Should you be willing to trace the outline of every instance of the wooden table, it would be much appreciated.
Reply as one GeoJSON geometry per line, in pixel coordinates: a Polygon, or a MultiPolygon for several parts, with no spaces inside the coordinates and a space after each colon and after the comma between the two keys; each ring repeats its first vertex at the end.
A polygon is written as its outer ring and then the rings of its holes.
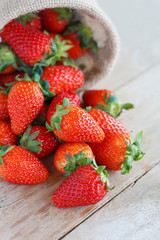
{"type": "Polygon", "coordinates": [[[19,186],[10,184],[1,180],[0,189],[0,240],[55,240],[59,239],[68,240],[97,240],[106,239],[117,240],[121,239],[126,240],[147,240],[149,239],[160,240],[160,156],[160,62],[160,13],[159,15],[160,3],[158,0],[138,0],[130,1],[126,0],[118,1],[116,0],[108,1],[100,0],[101,3],[113,20],[119,30],[122,44],[122,50],[120,58],[114,71],[111,76],[99,83],[93,88],[110,88],[114,90],[118,90],[123,101],[133,102],[136,105],[133,111],[123,113],[119,120],[131,130],[138,132],[144,129],[144,137],[142,148],[146,154],[143,160],[135,164],[130,174],[126,176],[121,176],[119,172],[110,172],[110,178],[111,184],[115,184],[116,188],[107,194],[105,198],[95,206],[83,207],[79,207],[71,209],[58,209],[53,206],[51,199],[52,194],[64,179],[53,169],[50,177],[46,183],[36,186],[19,186]]]}

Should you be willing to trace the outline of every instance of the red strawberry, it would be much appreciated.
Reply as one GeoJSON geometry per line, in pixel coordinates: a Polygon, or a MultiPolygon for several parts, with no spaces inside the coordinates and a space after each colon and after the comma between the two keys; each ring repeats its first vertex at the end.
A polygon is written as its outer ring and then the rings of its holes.
{"type": "Polygon", "coordinates": [[[16,19],[18,21],[22,23],[22,24],[34,29],[41,30],[41,22],[40,18],[37,13],[29,13],[25,15],[23,15],[21,16],[16,19]]]}
{"type": "Polygon", "coordinates": [[[8,103],[8,110],[11,121],[11,128],[13,132],[17,135],[21,134],[25,131],[29,124],[33,123],[32,122],[36,117],[40,111],[44,103],[44,97],[42,92],[40,88],[36,82],[31,82],[21,81],[12,86],[12,87],[9,93],[8,98],[7,105],[8,103]]]}
{"type": "Polygon", "coordinates": [[[1,146],[6,145],[10,145],[12,146],[16,144],[17,137],[16,135],[12,133],[10,123],[4,121],[0,121],[0,144],[1,146]]]}
{"type": "MultiPolygon", "coordinates": [[[[51,107],[48,111],[47,116],[47,118],[48,124],[46,124],[47,128],[52,131],[54,131],[55,135],[61,139],[62,140],[68,142],[101,142],[104,138],[104,134],[103,130],[99,127],[95,120],[85,111],[79,107],[72,105],[69,106],[69,99],[65,98],[63,100],[63,106],[59,105],[56,106],[56,111],[53,116],[51,107]]],[[[55,108],[55,106],[52,107],[55,108]]]]}
{"type": "Polygon", "coordinates": [[[43,33],[37,30],[29,28],[28,26],[24,26],[24,25],[17,21],[14,20],[10,22],[2,29],[1,34],[2,39],[9,44],[21,60],[27,64],[32,66],[36,63],[42,59],[44,59],[44,54],[52,53],[51,52],[51,42],[50,37],[43,33]]]}
{"type": "Polygon", "coordinates": [[[58,148],[54,156],[54,165],[58,171],[66,176],[68,176],[79,167],[83,165],[86,165],[91,164],[92,161],[94,157],[93,153],[91,149],[88,144],[82,143],[62,143],[58,148]]]}
{"type": "Polygon", "coordinates": [[[103,130],[105,134],[105,136],[104,140],[100,143],[91,143],[89,144],[95,156],[97,163],[105,165],[107,169],[114,170],[121,170],[122,168],[122,174],[129,173],[132,167],[131,164],[134,161],[140,160],[143,156],[144,154],[140,149],[140,145],[142,141],[142,138],[143,132],[140,132],[136,137],[134,143],[130,138],[130,132],[119,122],[115,119],[110,116],[106,113],[100,110],[95,109],[91,109],[90,111],[89,109],[89,114],[96,120],[99,125],[103,130]]]}
{"type": "Polygon", "coordinates": [[[44,29],[50,32],[60,33],[63,32],[66,27],[70,22],[72,19],[72,17],[73,15],[71,10],[66,8],[55,8],[53,9],[45,9],[40,12],[40,15],[42,20],[42,24],[44,29]]]}
{"type": "Polygon", "coordinates": [[[63,105],[63,100],[64,98],[68,98],[70,103],[71,104],[76,106],[81,107],[81,104],[80,99],[77,93],[75,92],[63,92],[59,94],[55,97],[54,98],[51,103],[48,109],[47,117],[47,121],[50,122],[50,117],[53,116],[56,111],[56,106],[59,105],[63,105]]]}
{"type": "Polygon", "coordinates": [[[46,181],[49,175],[48,171],[45,166],[41,163],[39,159],[31,153],[25,149],[21,147],[17,146],[15,146],[8,148],[4,146],[3,146],[0,151],[0,177],[4,179],[6,181],[16,184],[28,184],[26,185],[32,184],[36,184],[41,183],[46,181]]]}
{"type": "Polygon", "coordinates": [[[10,89],[7,101],[9,115],[11,120],[11,128],[14,134],[18,135],[22,134],[37,116],[39,113],[44,104],[44,95],[48,97],[52,97],[55,95],[49,91],[48,90],[50,86],[49,85],[46,81],[40,81],[42,69],[38,67],[37,71],[35,71],[33,75],[34,75],[33,79],[32,79],[26,74],[24,78],[25,79],[20,79],[20,81],[14,84],[10,89]]]}
{"type": "Polygon", "coordinates": [[[108,181],[107,177],[109,176],[107,172],[103,166],[100,167],[91,165],[84,165],[75,170],[60,186],[54,193],[52,197],[52,200],[55,206],[60,208],[71,207],[81,206],[92,205],[97,203],[104,198],[104,197],[107,193],[108,181]]]}
{"type": "Polygon", "coordinates": [[[92,47],[95,54],[99,53],[98,52],[98,48],[96,43],[93,39],[92,33],[90,28],[83,24],[78,21],[76,22],[75,22],[68,27],[64,34],[65,39],[70,41],[72,46],[73,46],[72,48],[68,50],[68,54],[70,58],[75,59],[79,58],[80,57],[85,54],[88,50],[88,49],[92,47]]]}
{"type": "Polygon", "coordinates": [[[46,157],[52,153],[58,145],[59,142],[58,141],[52,132],[48,132],[48,130],[43,126],[29,126],[28,128],[23,135],[20,140],[20,143],[21,147],[25,148],[29,151],[34,153],[38,158],[42,158],[46,157]]]}
{"type": "Polygon", "coordinates": [[[3,87],[7,88],[9,87],[5,85],[8,84],[15,82],[15,79],[18,75],[20,79],[21,78],[24,78],[25,74],[25,72],[19,72],[17,71],[8,75],[5,75],[1,76],[0,74],[0,85],[3,87]]]}
{"type": "Polygon", "coordinates": [[[4,92],[6,91],[0,90],[0,120],[7,121],[9,121],[9,116],[7,106],[7,99],[8,97],[6,93],[4,92]]]}
{"type": "Polygon", "coordinates": [[[69,66],[52,66],[44,68],[43,73],[41,79],[43,79],[47,81],[50,85],[50,87],[49,91],[54,92],[52,93],[58,94],[65,91],[65,92],[72,91],[73,91],[81,87],[84,83],[84,75],[82,71],[73,67],[69,66]]]}
{"type": "Polygon", "coordinates": [[[130,103],[122,104],[121,104],[119,99],[118,94],[112,91],[104,89],[105,90],[87,90],[84,92],[83,99],[86,106],[90,106],[95,108],[98,109],[102,110],[106,112],[113,117],[116,117],[120,115],[123,109],[129,110],[134,108],[134,105],[130,103]]]}
{"type": "Polygon", "coordinates": [[[17,67],[16,62],[16,57],[12,50],[11,50],[9,46],[3,43],[0,43],[0,75],[4,75],[14,72],[16,67],[17,67]]]}

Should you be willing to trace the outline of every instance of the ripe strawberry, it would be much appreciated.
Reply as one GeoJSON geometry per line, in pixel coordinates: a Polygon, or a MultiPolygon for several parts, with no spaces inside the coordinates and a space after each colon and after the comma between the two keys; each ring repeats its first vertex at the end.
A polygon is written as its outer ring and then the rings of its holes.
{"type": "Polygon", "coordinates": [[[5,121],[9,121],[9,116],[7,106],[7,99],[8,97],[4,90],[1,90],[0,88],[0,122],[1,120],[5,121]]]}
{"type": "Polygon", "coordinates": [[[9,87],[5,84],[9,84],[15,82],[15,78],[18,76],[20,78],[24,78],[25,74],[25,72],[19,72],[17,71],[8,75],[0,75],[0,85],[5,88],[7,88],[9,87]]]}
{"type": "Polygon", "coordinates": [[[13,20],[7,24],[2,30],[0,34],[3,40],[4,41],[9,44],[21,60],[27,64],[32,66],[36,63],[42,59],[44,59],[44,54],[48,54],[51,53],[51,42],[50,37],[43,33],[37,30],[29,28],[28,26],[25,26],[19,22],[14,20],[13,20]]]}
{"type": "Polygon", "coordinates": [[[81,107],[81,104],[80,99],[77,93],[75,92],[63,92],[59,94],[55,97],[54,98],[51,103],[48,109],[47,116],[47,121],[50,122],[51,115],[52,117],[56,111],[56,106],[59,105],[63,105],[63,100],[64,98],[68,98],[71,105],[75,105],[76,106],[81,107]]]}
{"type": "Polygon", "coordinates": [[[22,24],[27,26],[33,29],[36,29],[40,31],[41,29],[41,22],[40,18],[37,13],[29,13],[25,15],[23,15],[21,16],[16,19],[18,21],[22,23],[22,24]]]}
{"type": "Polygon", "coordinates": [[[12,50],[11,50],[9,46],[3,43],[0,43],[0,75],[4,75],[14,72],[17,67],[16,62],[16,57],[12,50]]]}
{"type": "Polygon", "coordinates": [[[67,177],[57,190],[53,193],[52,200],[55,206],[59,208],[70,207],[82,206],[91,205],[95,204],[102,200],[107,193],[109,183],[108,182],[108,176],[109,176],[107,172],[103,166],[98,167],[97,165],[84,165],[75,170],[69,177],[67,177]]]}
{"type": "Polygon", "coordinates": [[[59,33],[63,32],[66,27],[70,22],[71,21],[73,16],[72,11],[72,10],[65,8],[55,8],[53,9],[45,9],[40,12],[40,14],[42,21],[42,25],[44,29],[50,32],[59,33]]]}
{"type": "Polygon", "coordinates": [[[9,148],[6,147],[6,146],[2,146],[0,152],[0,177],[4,179],[6,181],[16,184],[28,184],[26,185],[33,184],[38,184],[46,181],[49,176],[48,170],[46,168],[40,161],[36,156],[25,149],[21,147],[17,146],[13,146],[9,148]]]}
{"type": "Polygon", "coordinates": [[[46,157],[52,153],[58,145],[59,143],[58,141],[52,132],[48,132],[48,130],[43,126],[28,126],[27,130],[24,133],[20,140],[20,146],[27,149],[29,151],[39,158],[42,158],[46,157]]]}
{"type": "Polygon", "coordinates": [[[54,92],[52,93],[58,94],[65,91],[65,92],[72,91],[73,91],[81,87],[84,83],[84,75],[82,71],[73,67],[69,66],[52,66],[44,68],[43,73],[41,79],[43,79],[47,81],[50,85],[50,87],[49,91],[54,92]]]}
{"type": "Polygon", "coordinates": [[[104,89],[105,90],[87,90],[84,92],[83,99],[86,106],[90,106],[104,111],[113,117],[116,117],[120,115],[123,109],[129,110],[134,108],[134,105],[130,103],[122,104],[120,102],[118,94],[112,91],[104,89]]]}
{"type": "Polygon", "coordinates": [[[91,149],[88,144],[82,143],[62,143],[58,148],[54,156],[54,165],[58,171],[66,176],[68,176],[79,167],[83,165],[86,165],[91,164],[92,161],[94,157],[93,153],[91,149]]]}
{"type": "Polygon", "coordinates": [[[6,145],[10,145],[12,146],[16,144],[17,137],[16,135],[12,133],[10,123],[4,121],[0,121],[0,144],[1,146],[6,145]]]}
{"type": "Polygon", "coordinates": [[[36,72],[35,72],[33,80],[28,77],[28,75],[26,75],[23,81],[20,81],[16,83],[10,89],[7,101],[9,115],[11,120],[11,128],[14,134],[18,135],[22,134],[37,116],[43,106],[44,102],[44,97],[43,93],[47,96],[54,96],[47,89],[50,87],[46,81],[41,81],[41,86],[39,82],[41,75],[40,75],[36,72]]]}
{"type": "Polygon", "coordinates": [[[94,109],[90,109],[89,114],[96,120],[99,125],[103,130],[105,134],[105,136],[104,140],[100,143],[91,143],[89,144],[95,156],[97,163],[105,165],[107,169],[114,170],[122,170],[122,174],[129,173],[132,167],[131,164],[134,161],[140,160],[143,156],[145,154],[141,151],[140,146],[142,139],[143,132],[140,132],[136,137],[134,143],[130,138],[130,132],[119,122],[115,119],[110,116],[106,113],[100,110],[94,109]]]}
{"type": "MultiPolygon", "coordinates": [[[[51,131],[54,131],[55,135],[61,139],[62,140],[68,142],[101,142],[104,138],[104,133],[103,131],[96,122],[91,116],[91,115],[79,107],[73,105],[69,105],[69,99],[65,98],[63,100],[63,106],[59,105],[56,106],[56,111],[53,116],[51,107],[48,111],[47,115],[47,119],[48,123],[46,123],[47,128],[51,131]]],[[[55,106],[52,107],[55,108],[55,106]]]]}
{"type": "Polygon", "coordinates": [[[88,50],[88,49],[92,47],[95,54],[99,53],[98,52],[98,48],[96,43],[93,39],[93,36],[90,28],[84,24],[83,24],[78,21],[77,21],[70,25],[69,25],[64,34],[65,39],[70,41],[72,46],[73,46],[72,48],[68,50],[68,54],[70,58],[75,59],[79,58],[80,57],[85,54],[88,50]]]}

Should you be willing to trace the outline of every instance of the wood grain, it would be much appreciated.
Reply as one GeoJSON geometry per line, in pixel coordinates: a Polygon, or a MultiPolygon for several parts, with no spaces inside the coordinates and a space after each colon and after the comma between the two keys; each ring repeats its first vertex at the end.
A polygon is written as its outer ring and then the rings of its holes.
{"type": "Polygon", "coordinates": [[[35,186],[18,186],[7,183],[1,180],[1,190],[0,227],[0,231],[3,235],[2,239],[9,240],[23,240],[27,239],[35,240],[44,239],[42,240],[58,239],[63,236],[72,229],[113,198],[129,185],[141,176],[160,161],[159,157],[159,144],[157,144],[160,140],[160,130],[159,126],[160,122],[160,115],[157,109],[159,109],[159,97],[160,87],[159,83],[160,69],[160,63],[152,69],[152,70],[121,88],[119,89],[123,100],[127,100],[135,103],[135,110],[129,112],[131,113],[124,112],[123,116],[120,118],[125,125],[136,132],[140,131],[143,127],[144,133],[143,150],[147,153],[142,161],[134,165],[132,172],[126,176],[121,176],[119,172],[111,172],[111,184],[116,186],[115,190],[111,191],[104,199],[95,206],[83,207],[79,207],[71,209],[58,209],[52,205],[51,198],[52,194],[63,179],[55,170],[51,170],[51,175],[47,182],[43,184],[35,186]]]}
{"type": "Polygon", "coordinates": [[[93,240],[112,239],[117,240],[121,239],[126,240],[148,240],[150,239],[159,240],[160,232],[160,190],[159,192],[160,180],[159,176],[160,168],[160,164],[159,164],[146,174],[137,182],[133,184],[124,191],[96,213],[64,238],[62,240],[93,240]]]}

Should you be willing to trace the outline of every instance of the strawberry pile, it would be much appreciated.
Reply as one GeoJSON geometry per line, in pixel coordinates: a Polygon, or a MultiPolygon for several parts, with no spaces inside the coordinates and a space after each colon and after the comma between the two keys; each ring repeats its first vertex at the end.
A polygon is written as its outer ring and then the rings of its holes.
{"type": "Polygon", "coordinates": [[[11,21],[3,28],[0,34],[2,41],[0,45],[0,177],[6,181],[16,184],[38,184],[46,181],[49,176],[48,170],[43,164],[43,159],[54,154],[53,161],[56,169],[66,178],[59,188],[53,193],[52,200],[55,206],[60,208],[90,205],[98,202],[110,191],[107,169],[114,171],[120,170],[124,174],[129,173],[132,167],[132,162],[140,160],[144,154],[140,148],[143,132],[138,133],[133,142],[129,130],[116,119],[124,109],[128,110],[134,107],[131,103],[122,104],[117,94],[110,90],[85,90],[82,102],[76,91],[83,86],[85,79],[81,66],[77,66],[74,60],[82,56],[88,51],[93,51],[94,55],[98,53],[98,48],[89,27],[81,22],[74,10],[65,8],[56,8],[54,9],[46,9],[39,12],[27,14],[11,21]]]}

